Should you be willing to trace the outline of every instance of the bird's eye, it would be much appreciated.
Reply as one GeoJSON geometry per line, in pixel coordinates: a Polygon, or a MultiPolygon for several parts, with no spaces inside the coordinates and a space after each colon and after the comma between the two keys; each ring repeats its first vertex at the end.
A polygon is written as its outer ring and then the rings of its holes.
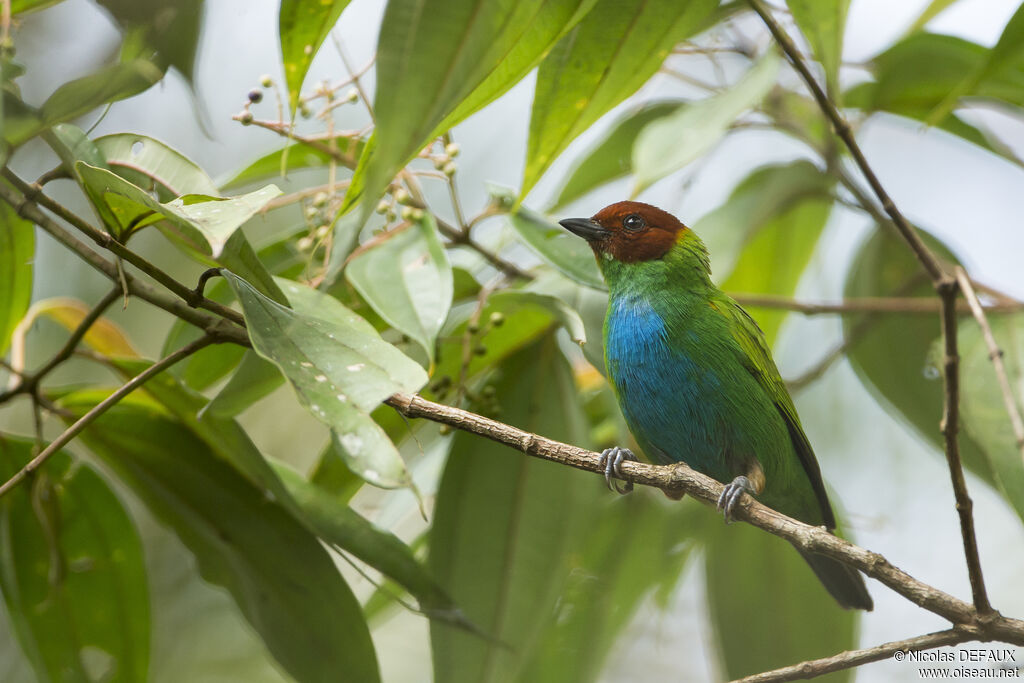
{"type": "Polygon", "coordinates": [[[642,216],[638,214],[630,214],[624,218],[623,225],[627,230],[636,231],[645,227],[646,223],[642,216]]]}

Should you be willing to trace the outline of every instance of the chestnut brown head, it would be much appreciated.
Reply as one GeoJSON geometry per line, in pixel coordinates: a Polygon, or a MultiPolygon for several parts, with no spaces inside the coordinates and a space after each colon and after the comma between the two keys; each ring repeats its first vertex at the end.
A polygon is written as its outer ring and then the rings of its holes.
{"type": "Polygon", "coordinates": [[[622,201],[605,207],[591,218],[572,218],[559,221],[560,225],[577,235],[586,239],[597,255],[605,254],[621,262],[630,263],[660,259],[670,250],[687,227],[669,213],[646,203],[630,201],[622,201]]]}

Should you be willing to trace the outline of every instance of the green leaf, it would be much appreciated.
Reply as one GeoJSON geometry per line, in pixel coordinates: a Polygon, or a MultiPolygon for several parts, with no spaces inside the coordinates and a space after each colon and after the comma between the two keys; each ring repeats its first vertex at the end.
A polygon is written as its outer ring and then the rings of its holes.
{"type": "Polygon", "coordinates": [[[0,358],[5,353],[10,343],[13,331],[27,311],[31,299],[33,272],[32,262],[35,252],[34,224],[21,218],[7,202],[0,202],[0,358]]]}
{"type": "Polygon", "coordinates": [[[233,417],[244,411],[254,403],[277,389],[285,380],[276,366],[267,361],[251,350],[246,350],[238,366],[227,383],[203,410],[211,415],[219,417],[233,417]]]}
{"type": "Polygon", "coordinates": [[[243,280],[228,271],[222,271],[241,302],[248,326],[247,330],[257,353],[276,364],[293,386],[301,403],[319,420],[334,430],[351,467],[369,483],[386,487],[410,485],[411,480],[395,447],[368,414],[385,398],[396,392],[414,392],[426,383],[426,374],[419,365],[382,340],[373,327],[330,296],[294,283],[281,282],[295,310],[286,308],[263,296],[243,280]]]}
{"type": "Polygon", "coordinates": [[[284,67],[290,114],[293,119],[297,108],[302,85],[310,66],[322,43],[328,36],[350,0],[282,0],[278,19],[282,60],[284,67]]]}
{"type": "Polygon", "coordinates": [[[274,184],[238,197],[225,198],[194,194],[185,195],[166,203],[160,203],[145,191],[110,171],[78,162],[76,168],[90,199],[95,206],[108,208],[118,221],[108,227],[124,241],[135,231],[154,224],[170,239],[181,246],[186,253],[205,265],[219,265],[233,269],[249,279],[264,293],[279,301],[285,301],[283,296],[239,228],[281,192],[274,184]]]}
{"type": "Polygon", "coordinates": [[[647,104],[619,119],[604,139],[581,157],[575,166],[554,204],[548,211],[552,212],[579,198],[599,186],[616,179],[629,175],[632,171],[632,148],[639,133],[649,123],[676,111],[682,106],[681,102],[666,101],[647,104]]]}
{"type": "MultiPolygon", "coordinates": [[[[227,589],[241,611],[288,674],[301,682],[336,682],[340,671],[355,681],[379,681],[375,652],[359,605],[321,543],[296,520],[212,453],[208,445],[179,423],[137,399],[128,398],[111,409],[82,432],[85,442],[161,521],[171,528],[194,555],[204,580],[227,589]]],[[[101,396],[82,392],[65,398],[62,405],[77,414],[85,413],[101,396]]]]}
{"type": "MultiPolygon", "coordinates": [[[[97,0],[99,4],[108,10],[126,34],[125,44],[133,40],[139,43],[140,52],[155,52],[154,61],[163,67],[170,66],[176,67],[189,83],[193,84],[195,57],[200,35],[200,22],[203,15],[203,0],[152,0],[142,3],[131,0],[97,0]]],[[[125,48],[123,44],[122,56],[125,48]]]]}
{"type": "MultiPolygon", "coordinates": [[[[903,316],[863,314],[843,316],[844,334],[851,344],[846,356],[862,382],[889,411],[902,417],[918,435],[933,445],[937,457],[941,457],[944,441],[938,425],[943,412],[943,384],[940,370],[931,358],[931,350],[942,331],[934,315],[903,316]]],[[[899,237],[888,230],[878,228],[859,250],[848,274],[844,290],[844,297],[906,296],[935,298],[935,290],[924,276],[916,260],[899,237]]],[[[989,457],[968,431],[960,436],[960,449],[965,466],[988,483],[995,485],[996,479],[989,457]]],[[[950,250],[929,234],[919,229],[927,245],[949,263],[957,261],[950,250]]]]}
{"type": "Polygon", "coordinates": [[[424,566],[416,560],[410,548],[393,534],[377,527],[357,513],[342,500],[306,480],[289,468],[275,464],[276,470],[293,498],[319,537],[327,543],[348,552],[393,580],[415,597],[429,617],[455,623],[465,623],[456,605],[440,587],[424,566]]]}
{"type": "Polygon", "coordinates": [[[596,289],[605,290],[606,286],[598,268],[593,252],[586,242],[571,234],[551,219],[520,204],[509,216],[509,221],[526,244],[545,261],[567,277],[579,283],[596,289]]]}
{"type": "MultiPolygon", "coordinates": [[[[318,149],[297,143],[284,149],[269,153],[254,161],[231,177],[220,186],[222,190],[234,189],[254,183],[282,177],[282,159],[286,159],[288,170],[293,171],[314,168],[326,168],[330,162],[330,155],[318,149]]],[[[359,158],[364,144],[362,140],[348,137],[336,136],[335,143],[339,153],[350,155],[355,159],[359,158]]]]}
{"type": "Polygon", "coordinates": [[[37,11],[56,4],[63,0],[11,0],[11,13],[15,16],[21,13],[37,11]]]}
{"type": "Polygon", "coordinates": [[[526,163],[520,196],[525,196],[551,164],[572,141],[612,108],[631,95],[657,71],[675,44],[704,29],[719,4],[717,0],[600,0],[579,25],[556,45],[540,65],[531,117],[526,163]]]}
{"type": "MultiPolygon", "coordinates": [[[[694,231],[703,238],[712,256],[712,272],[720,282],[729,277],[747,244],[761,229],[805,200],[819,200],[829,198],[832,182],[827,175],[810,162],[802,160],[788,164],[767,166],[757,169],[738,184],[726,202],[703,217],[694,226],[694,231]]],[[[772,263],[766,257],[765,264],[772,263]]],[[[756,250],[749,255],[756,256],[756,250]]]]}
{"type": "MultiPolygon", "coordinates": [[[[800,555],[785,541],[746,524],[727,526],[718,520],[710,520],[705,526],[705,571],[708,605],[717,649],[721,654],[724,677],[730,680],[855,648],[858,613],[840,608],[822,586],[800,555]]],[[[830,681],[849,681],[851,671],[847,670],[824,678],[830,681]]]]}
{"type": "Polygon", "coordinates": [[[829,93],[839,94],[839,71],[842,59],[843,40],[849,0],[787,0],[787,4],[798,26],[810,45],[815,56],[823,67],[829,93]]]}
{"type": "MultiPolygon", "coordinates": [[[[11,624],[39,682],[92,681],[102,680],[145,681],[149,665],[150,633],[149,596],[142,548],[138,534],[122,505],[100,477],[86,465],[71,466],[71,459],[63,452],[52,458],[36,476],[0,500],[0,585],[11,624]]],[[[0,437],[0,472],[5,480],[32,457],[33,447],[29,441],[0,437]]]]}
{"type": "Polygon", "coordinates": [[[189,194],[220,196],[217,186],[201,168],[182,154],[162,142],[144,135],[121,133],[98,137],[94,142],[111,169],[120,175],[122,168],[139,173],[167,190],[174,197],[189,194]]]}
{"type": "Polygon", "coordinates": [[[342,209],[347,210],[365,197],[363,212],[367,211],[398,171],[434,138],[507,90],[530,71],[554,41],[583,15],[592,0],[450,0],[429,8],[420,0],[393,0],[387,4],[378,39],[375,108],[377,127],[363,155],[342,209]]]}
{"type": "Polygon", "coordinates": [[[635,176],[634,196],[657,181],[682,168],[708,151],[725,135],[730,124],[741,114],[761,101],[775,84],[781,60],[775,52],[769,52],[726,92],[697,102],[673,114],[650,123],[641,131],[633,147],[633,165],[635,176]]]}
{"type": "MultiPolygon", "coordinates": [[[[973,318],[962,318],[959,327],[961,362],[960,371],[962,396],[961,405],[961,419],[964,432],[977,442],[988,456],[997,488],[1019,515],[1024,519],[1024,463],[991,360],[989,351],[979,327],[973,318]]],[[[1018,414],[1022,414],[1020,391],[1024,383],[1024,315],[990,315],[989,320],[997,345],[1003,352],[1003,361],[1018,414]]],[[[933,359],[941,358],[941,340],[936,340],[933,349],[933,359]]]]}
{"type": "Polygon", "coordinates": [[[520,679],[537,683],[586,683],[603,679],[600,675],[621,631],[629,624],[641,602],[654,591],[671,593],[696,545],[694,529],[708,510],[695,502],[669,503],[657,499],[657,492],[645,491],[617,500],[606,498],[588,525],[578,548],[571,556],[567,582],[560,596],[556,613],[541,635],[539,648],[526,674],[520,679]]]}
{"type": "Polygon", "coordinates": [[[382,235],[382,241],[356,253],[345,268],[345,277],[373,309],[390,325],[418,343],[432,361],[434,356],[434,342],[447,317],[453,294],[453,275],[446,251],[440,240],[432,215],[428,212],[422,220],[382,235]]]}
{"type": "MultiPolygon", "coordinates": [[[[434,680],[454,683],[516,680],[540,644],[540,627],[552,617],[568,572],[569,552],[576,535],[589,520],[601,489],[593,477],[512,451],[504,446],[461,432],[457,433],[438,493],[434,523],[430,532],[428,564],[435,576],[441,577],[450,595],[491,639],[484,639],[436,622],[431,622],[434,680]]],[[[504,364],[496,386],[506,420],[524,429],[569,443],[585,444],[585,427],[569,368],[551,336],[523,350],[504,364]]]]}
{"type": "Polygon", "coordinates": [[[72,124],[63,123],[53,126],[48,132],[44,134],[44,138],[61,160],[69,176],[77,179],[75,165],[76,161],[83,161],[91,165],[103,168],[107,168],[106,158],[93,141],[88,138],[82,129],[72,124]]]}

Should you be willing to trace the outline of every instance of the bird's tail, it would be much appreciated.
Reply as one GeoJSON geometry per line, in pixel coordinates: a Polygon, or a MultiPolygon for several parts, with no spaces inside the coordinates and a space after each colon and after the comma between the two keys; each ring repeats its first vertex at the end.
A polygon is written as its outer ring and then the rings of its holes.
{"type": "Polygon", "coordinates": [[[873,602],[860,572],[846,564],[823,555],[808,553],[797,549],[829,593],[843,608],[852,609],[862,609],[868,611],[873,610],[873,602]]]}

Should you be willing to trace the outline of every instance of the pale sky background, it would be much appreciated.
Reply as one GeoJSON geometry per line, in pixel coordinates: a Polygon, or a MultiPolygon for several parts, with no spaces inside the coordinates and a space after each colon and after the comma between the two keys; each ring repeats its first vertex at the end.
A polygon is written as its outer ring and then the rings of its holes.
{"type": "MultiPolygon", "coordinates": [[[[948,474],[943,459],[874,402],[844,361],[795,399],[812,443],[829,443],[828,453],[818,449],[823,471],[848,513],[848,533],[914,576],[967,600],[970,596],[948,474]]],[[[860,141],[867,158],[904,213],[952,245],[979,280],[1022,298],[1024,170],[947,135],[890,117],[861,130],[860,141]]],[[[115,105],[95,130],[96,134],[134,130],[166,141],[218,177],[279,146],[277,136],[230,121],[264,72],[281,79],[276,30],[277,3],[272,0],[208,2],[197,71],[197,96],[209,125],[209,138],[198,127],[185,81],[176,72],[145,94],[115,105]]],[[[152,667],[154,681],[192,680],[188,672],[214,669],[223,675],[202,680],[278,680],[264,665],[257,641],[245,633],[223,642],[222,632],[238,630],[239,619],[219,592],[198,583],[178,542],[140,512],[144,529],[156,539],[146,547],[157,620],[152,667]]],[[[704,623],[702,562],[692,562],[667,615],[644,607],[615,649],[604,681],[717,681],[704,623]]],[[[25,82],[25,99],[38,103],[60,83],[89,72],[118,46],[119,34],[101,11],[88,0],[72,0],[30,18],[17,36],[19,60],[29,65],[33,80],[25,82]]],[[[498,102],[455,129],[455,138],[463,145],[458,183],[468,212],[479,210],[487,200],[484,180],[517,187],[522,173],[533,82],[532,75],[498,102]]],[[[690,225],[728,196],[734,185],[758,165],[802,156],[800,145],[775,135],[751,132],[733,136],[715,151],[683,194],[679,177],[661,182],[640,198],[668,208],[690,225]]],[[[1024,616],[1024,526],[1005,503],[976,479],[969,476],[983,566],[993,604],[1007,615],[1024,616]]],[[[799,294],[808,300],[838,301],[848,263],[871,226],[861,215],[837,208],[799,294]]],[[[922,0],[852,0],[844,56],[851,63],[867,59],[896,39],[927,3],[922,0]]],[[[386,682],[429,681],[429,647],[424,620],[403,613],[374,634],[386,682]]],[[[861,644],[867,646],[945,628],[947,623],[869,580],[876,608],[862,619],[861,644]]],[[[775,353],[784,376],[796,376],[840,340],[838,319],[790,317],[775,353]]],[[[1013,0],[961,0],[928,26],[991,46],[1018,3],[1013,0]]],[[[373,51],[383,2],[354,0],[336,30],[354,64],[364,65],[373,51]]],[[[36,283],[35,298],[81,291],[83,297],[98,295],[102,283],[51,243],[41,243],[36,273],[52,273],[57,259],[69,279],[36,283]]],[[[257,426],[275,412],[258,405],[246,418],[267,453],[308,464],[316,454],[315,445],[296,457],[292,434],[257,426]]],[[[543,207],[576,159],[614,118],[614,113],[568,149],[530,196],[528,204],[543,207]]],[[[916,680],[913,664],[882,662],[862,668],[858,681],[916,680]]],[[[625,180],[570,206],[566,215],[588,215],[629,192],[625,180]]],[[[337,79],[345,72],[333,47],[326,42],[305,83],[337,79]]],[[[982,118],[1024,156],[1024,126],[1002,115],[988,112],[982,118]]],[[[143,350],[156,355],[165,330],[147,328],[148,313],[130,331],[143,350]]],[[[26,671],[14,654],[0,644],[0,678],[17,681],[26,671]]],[[[370,510],[389,520],[415,517],[408,500],[370,510]]],[[[640,95],[692,94],[660,75],[640,95]]],[[[23,177],[34,177],[49,166],[26,150],[17,159],[23,177]]],[[[338,124],[352,128],[366,122],[358,108],[341,109],[338,124]]],[[[743,28],[762,48],[768,41],[755,21],[743,28]]],[[[314,424],[293,407],[287,418],[301,427],[314,424]]],[[[264,103],[256,115],[271,117],[271,105],[264,103]]],[[[1,424],[17,419],[0,415],[1,424]]]]}

